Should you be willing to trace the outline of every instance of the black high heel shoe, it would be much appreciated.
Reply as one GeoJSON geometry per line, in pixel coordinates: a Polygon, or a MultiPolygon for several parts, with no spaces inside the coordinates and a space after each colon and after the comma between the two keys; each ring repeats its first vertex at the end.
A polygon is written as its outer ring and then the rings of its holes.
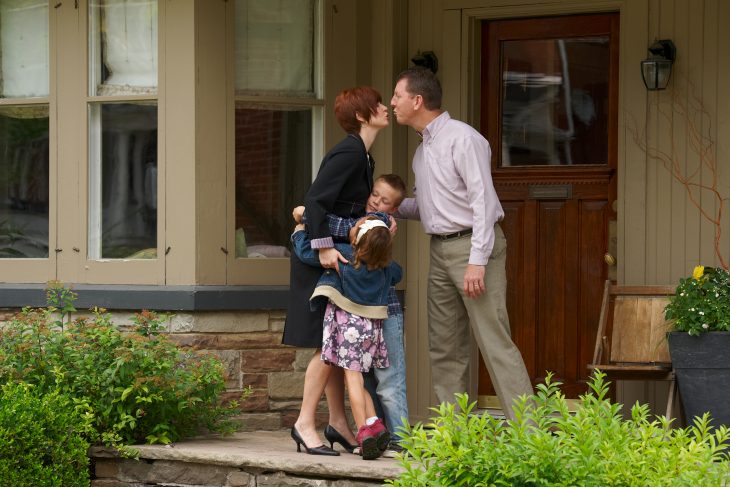
{"type": "Polygon", "coordinates": [[[348,453],[352,453],[357,446],[349,444],[347,440],[333,427],[331,425],[327,425],[324,430],[324,435],[326,440],[330,442],[330,448],[334,448],[334,443],[339,443],[348,453]]]}
{"type": "Polygon", "coordinates": [[[295,427],[291,427],[291,435],[292,439],[296,442],[297,446],[297,451],[301,453],[301,446],[303,446],[307,454],[314,455],[339,456],[340,453],[322,444],[316,447],[308,447],[295,427]]]}

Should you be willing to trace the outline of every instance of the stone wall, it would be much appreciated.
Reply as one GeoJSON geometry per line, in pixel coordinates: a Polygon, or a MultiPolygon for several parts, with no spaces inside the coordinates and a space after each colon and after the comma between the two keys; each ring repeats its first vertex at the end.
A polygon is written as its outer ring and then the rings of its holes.
{"type": "MultiPolygon", "coordinates": [[[[223,312],[178,313],[171,317],[169,326],[172,339],[179,345],[213,353],[221,359],[226,371],[227,399],[238,399],[244,388],[251,387],[252,393],[242,404],[243,430],[272,430],[291,427],[296,420],[302,396],[302,389],[306,367],[313,353],[312,349],[298,349],[281,345],[285,315],[283,311],[223,312]]],[[[323,425],[326,421],[326,407],[324,403],[317,419],[323,425]]]]}
{"type": "Polygon", "coordinates": [[[305,476],[301,473],[265,470],[253,467],[239,468],[228,466],[165,460],[149,460],[97,459],[94,470],[95,478],[91,483],[91,487],[144,487],[167,486],[190,487],[365,487],[373,487],[383,485],[382,481],[366,481],[358,479],[350,479],[320,478],[310,475],[305,476]]]}

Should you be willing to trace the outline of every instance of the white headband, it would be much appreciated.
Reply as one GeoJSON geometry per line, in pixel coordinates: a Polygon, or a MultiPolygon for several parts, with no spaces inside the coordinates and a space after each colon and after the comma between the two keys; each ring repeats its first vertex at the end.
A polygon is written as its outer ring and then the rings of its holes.
{"type": "Polygon", "coordinates": [[[388,226],[382,221],[378,219],[370,219],[363,222],[359,228],[355,243],[358,244],[361,238],[370,230],[377,227],[383,227],[388,228],[388,226]]]}

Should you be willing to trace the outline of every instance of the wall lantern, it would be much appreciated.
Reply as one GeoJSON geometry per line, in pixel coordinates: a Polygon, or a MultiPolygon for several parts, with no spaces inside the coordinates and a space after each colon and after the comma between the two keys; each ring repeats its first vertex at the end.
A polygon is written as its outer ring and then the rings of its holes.
{"type": "Polygon", "coordinates": [[[419,51],[411,60],[415,65],[421,67],[429,69],[435,74],[438,70],[438,59],[433,51],[426,51],[422,53],[419,51]]]}
{"type": "Polygon", "coordinates": [[[675,46],[671,40],[658,40],[651,45],[647,50],[652,54],[646,59],[641,62],[641,70],[644,83],[648,90],[663,90],[667,87],[670,77],[673,63],[675,59],[676,51],[675,46]]]}

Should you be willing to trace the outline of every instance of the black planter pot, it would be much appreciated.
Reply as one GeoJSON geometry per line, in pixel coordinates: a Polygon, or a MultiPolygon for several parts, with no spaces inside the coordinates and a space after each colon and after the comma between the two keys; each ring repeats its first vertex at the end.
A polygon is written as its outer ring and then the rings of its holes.
{"type": "Polygon", "coordinates": [[[691,425],[695,416],[700,416],[706,412],[710,412],[713,426],[726,425],[730,427],[730,332],[708,332],[698,336],[691,336],[684,332],[668,332],[669,349],[678,384],[687,423],[691,425]]]}

